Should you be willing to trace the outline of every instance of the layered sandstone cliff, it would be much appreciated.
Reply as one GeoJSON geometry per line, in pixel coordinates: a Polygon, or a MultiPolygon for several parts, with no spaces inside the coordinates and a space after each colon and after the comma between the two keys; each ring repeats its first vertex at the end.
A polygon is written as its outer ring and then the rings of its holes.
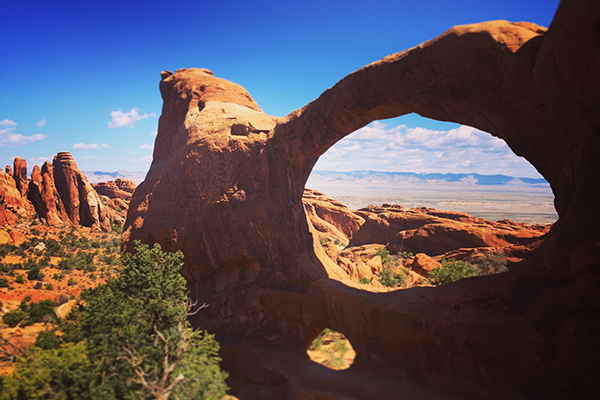
{"type": "MultiPolygon", "coordinates": [[[[600,172],[598,130],[600,126],[600,52],[597,45],[597,22],[600,18],[600,2],[590,0],[562,1],[549,30],[531,24],[500,21],[455,27],[435,39],[362,68],[341,80],[310,104],[282,119],[266,116],[242,87],[215,77],[210,71],[191,69],[163,73],[160,88],[164,102],[151,170],[133,195],[124,234],[125,248],[131,250],[134,240],[160,244],[167,250],[185,252],[184,274],[192,297],[211,306],[193,317],[193,324],[216,333],[222,344],[224,364],[232,376],[232,385],[239,398],[358,398],[362,399],[449,398],[448,393],[464,398],[585,398],[599,393],[600,322],[600,244],[598,199],[600,172]],[[531,162],[552,186],[559,218],[531,259],[503,274],[468,279],[434,288],[418,288],[382,293],[359,286],[320,249],[302,204],[303,187],[318,157],[341,138],[372,121],[412,112],[431,118],[471,125],[505,140],[513,151],[531,162]],[[356,360],[349,370],[330,372],[310,361],[303,350],[325,326],[346,334],[356,351],[356,360]]],[[[413,245],[427,232],[422,225],[408,229],[415,231],[398,239],[398,246],[413,245]]],[[[342,233],[333,220],[328,224],[342,233]]]]}
{"type": "Polygon", "coordinates": [[[27,179],[27,162],[19,157],[15,158],[13,176],[0,171],[0,224],[14,224],[18,219],[17,215],[30,217],[36,215],[51,226],[70,225],[80,225],[102,230],[107,232],[111,230],[105,207],[101,202],[100,198],[83,173],[80,172],[72,156],[66,152],[60,152],[54,158],[53,163],[46,161],[41,169],[37,165],[32,169],[31,179],[27,179]]]}

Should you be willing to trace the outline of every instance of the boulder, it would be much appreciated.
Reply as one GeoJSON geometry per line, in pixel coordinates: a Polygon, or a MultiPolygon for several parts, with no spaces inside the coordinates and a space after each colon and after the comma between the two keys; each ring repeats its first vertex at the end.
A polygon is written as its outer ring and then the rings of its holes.
{"type": "Polygon", "coordinates": [[[421,276],[427,278],[429,272],[436,268],[441,267],[441,264],[433,259],[427,255],[423,253],[419,253],[415,255],[415,256],[410,266],[412,270],[421,276]]]}
{"type": "Polygon", "coordinates": [[[9,234],[12,240],[12,242],[15,246],[19,246],[26,241],[27,241],[27,237],[22,233],[19,231],[14,229],[9,232],[9,234]]]}
{"type": "Polygon", "coordinates": [[[4,230],[0,230],[0,245],[11,244],[12,244],[12,238],[8,232],[4,230]]]}

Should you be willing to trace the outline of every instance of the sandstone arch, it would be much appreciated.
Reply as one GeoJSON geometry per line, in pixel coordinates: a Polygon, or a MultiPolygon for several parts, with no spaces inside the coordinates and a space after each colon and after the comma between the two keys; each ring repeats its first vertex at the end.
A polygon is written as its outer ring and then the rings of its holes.
{"type": "Polygon", "coordinates": [[[598,373],[600,303],[598,209],[600,151],[600,88],[596,79],[600,70],[599,34],[600,5],[597,1],[562,1],[549,30],[531,24],[497,21],[454,28],[432,41],[369,65],[347,76],[309,105],[283,118],[267,117],[242,87],[213,76],[210,71],[193,69],[164,72],[160,87],[164,102],[151,170],[133,195],[123,237],[126,249],[131,249],[133,239],[160,243],[166,250],[182,250],[186,256],[184,271],[192,296],[212,305],[192,323],[216,332],[222,344],[225,367],[232,373],[234,389],[240,398],[397,398],[400,392],[407,397],[445,398],[436,390],[472,397],[556,396],[592,393],[599,390],[598,373]],[[503,275],[470,279],[434,289],[421,288],[389,293],[366,292],[344,278],[344,273],[315,250],[301,203],[303,187],[318,157],[342,137],[374,120],[410,113],[475,126],[505,140],[515,153],[528,159],[552,185],[559,218],[532,262],[503,275]],[[303,351],[310,338],[326,326],[345,333],[358,353],[351,369],[332,373],[316,370],[303,351]]]}

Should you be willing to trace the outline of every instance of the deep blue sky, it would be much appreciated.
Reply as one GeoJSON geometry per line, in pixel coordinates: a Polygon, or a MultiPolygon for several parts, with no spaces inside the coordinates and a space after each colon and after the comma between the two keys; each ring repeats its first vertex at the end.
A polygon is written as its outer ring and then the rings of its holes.
{"type": "MultiPolygon", "coordinates": [[[[0,1],[0,40],[1,46],[0,79],[0,165],[11,163],[14,156],[26,157],[30,166],[61,151],[71,151],[82,170],[121,170],[146,171],[162,104],[158,87],[159,71],[190,67],[204,67],[212,70],[216,75],[243,85],[267,114],[282,116],[305,105],[350,72],[390,54],[415,46],[438,35],[453,26],[490,20],[529,21],[548,27],[559,0],[485,1],[481,0],[359,1],[196,1],[177,3],[158,1],[0,1]],[[111,113],[121,111],[121,126],[129,121],[129,126],[109,128],[111,113]],[[128,118],[132,109],[145,119],[128,118]]],[[[467,172],[495,173],[493,166],[480,165],[477,157],[491,158],[475,154],[468,165],[456,166],[454,162],[438,164],[422,159],[420,163],[398,165],[392,158],[405,159],[402,148],[386,146],[389,131],[370,143],[370,147],[384,145],[389,162],[380,168],[364,159],[365,169],[409,170],[419,172],[467,172]]],[[[405,123],[407,129],[395,129],[396,143],[405,142],[403,136],[417,128],[426,128],[426,135],[440,135],[439,143],[447,143],[446,155],[453,151],[452,135],[446,132],[459,126],[408,116],[375,127],[386,130],[405,123]]],[[[319,165],[324,169],[352,169],[343,157],[355,160],[361,149],[346,143],[347,152],[329,162],[327,153],[319,165]]],[[[515,161],[516,175],[521,167],[523,176],[537,176],[532,168],[515,161]]]]}

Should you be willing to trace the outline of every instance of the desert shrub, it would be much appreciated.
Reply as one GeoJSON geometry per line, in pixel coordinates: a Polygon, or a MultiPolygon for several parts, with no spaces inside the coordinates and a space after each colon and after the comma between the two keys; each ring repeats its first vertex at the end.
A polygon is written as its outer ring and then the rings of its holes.
{"type": "Polygon", "coordinates": [[[380,274],[379,279],[380,283],[384,286],[394,288],[398,286],[404,286],[407,281],[407,277],[406,272],[402,267],[401,272],[397,273],[392,271],[392,269],[388,267],[384,267],[380,274]]]}
{"type": "Polygon", "coordinates": [[[60,256],[64,255],[64,251],[62,245],[54,239],[50,239],[45,242],[46,246],[46,250],[45,251],[47,256],[60,256]]]}
{"type": "Polygon", "coordinates": [[[28,271],[27,275],[27,279],[31,281],[34,280],[42,280],[44,275],[41,272],[39,267],[37,266],[28,271]]]}
{"type": "Polygon", "coordinates": [[[1,261],[4,257],[17,249],[17,247],[11,244],[2,244],[4,245],[0,245],[0,259],[1,261]]]}
{"type": "Polygon", "coordinates": [[[66,270],[70,270],[74,267],[75,263],[75,258],[70,254],[60,260],[58,266],[61,269],[66,270]]]}
{"type": "Polygon", "coordinates": [[[123,227],[117,222],[115,222],[111,221],[110,223],[111,227],[111,231],[112,230],[117,233],[120,234],[123,232],[123,227]]]}
{"type": "Polygon", "coordinates": [[[68,296],[64,294],[60,294],[57,300],[56,301],[56,305],[59,306],[68,302],[69,301],[69,297],[68,296]]]}
{"type": "Polygon", "coordinates": [[[28,323],[34,323],[43,322],[46,320],[54,320],[56,317],[54,309],[54,302],[51,300],[42,300],[36,303],[32,303],[27,313],[28,315],[28,323]]]}
{"type": "Polygon", "coordinates": [[[42,288],[42,284],[41,282],[37,282],[34,286],[34,289],[38,290],[42,288]]]}
{"type": "Polygon", "coordinates": [[[7,279],[8,278],[0,278],[0,288],[6,288],[10,287],[9,283],[7,279]]]}
{"type": "Polygon", "coordinates": [[[105,255],[102,257],[102,261],[109,265],[116,265],[117,263],[117,257],[113,255],[105,255]]]}
{"type": "Polygon", "coordinates": [[[325,328],[324,330],[320,332],[318,336],[313,340],[309,348],[311,350],[320,350],[322,347],[324,341],[324,337],[330,333],[332,331],[328,328],[325,328]]]}
{"type": "Polygon", "coordinates": [[[48,291],[52,291],[54,288],[52,284],[48,283],[47,285],[46,283],[45,289],[48,291]]]}
{"type": "Polygon", "coordinates": [[[382,264],[386,264],[390,262],[391,260],[390,253],[386,248],[382,247],[383,248],[378,249],[376,253],[375,252],[375,256],[380,256],[381,258],[382,264]]]}
{"type": "Polygon", "coordinates": [[[370,284],[371,281],[367,278],[363,278],[358,282],[361,284],[370,284]]]}
{"type": "Polygon", "coordinates": [[[7,324],[8,326],[13,327],[15,326],[25,319],[26,315],[26,313],[19,309],[15,309],[17,310],[10,311],[4,314],[2,318],[3,323],[7,324]]]}
{"type": "Polygon", "coordinates": [[[35,236],[39,236],[40,235],[40,231],[38,229],[34,228],[30,229],[29,233],[35,236]]]}
{"type": "Polygon", "coordinates": [[[476,271],[476,275],[482,275],[480,276],[502,273],[508,271],[506,258],[503,252],[497,250],[492,252],[481,255],[471,260],[471,262],[476,271]]]}
{"type": "Polygon", "coordinates": [[[414,257],[413,253],[411,252],[402,251],[397,254],[398,257],[402,259],[406,259],[414,257]]]}
{"type": "Polygon", "coordinates": [[[24,279],[22,275],[17,275],[16,279],[15,277],[15,282],[21,284],[25,283],[24,282],[24,279]]]}
{"type": "Polygon", "coordinates": [[[81,249],[88,249],[92,246],[91,245],[89,241],[86,237],[82,236],[74,242],[74,247],[77,247],[81,249]]]}
{"type": "Polygon", "coordinates": [[[438,285],[457,281],[457,280],[477,275],[477,271],[470,263],[463,261],[457,261],[453,259],[448,259],[442,258],[442,267],[436,268],[429,272],[428,277],[430,282],[435,285],[438,285]]]}
{"type": "Polygon", "coordinates": [[[98,249],[101,248],[101,242],[96,240],[97,241],[92,241],[91,243],[91,247],[94,248],[98,249]]]}
{"type": "Polygon", "coordinates": [[[75,280],[73,278],[69,278],[68,282],[67,283],[68,286],[72,286],[76,284],[75,280]]]}
{"type": "Polygon", "coordinates": [[[55,330],[50,330],[52,331],[40,332],[38,335],[34,344],[34,346],[38,347],[45,350],[57,349],[60,348],[61,341],[60,337],[56,335],[55,330]]]}

